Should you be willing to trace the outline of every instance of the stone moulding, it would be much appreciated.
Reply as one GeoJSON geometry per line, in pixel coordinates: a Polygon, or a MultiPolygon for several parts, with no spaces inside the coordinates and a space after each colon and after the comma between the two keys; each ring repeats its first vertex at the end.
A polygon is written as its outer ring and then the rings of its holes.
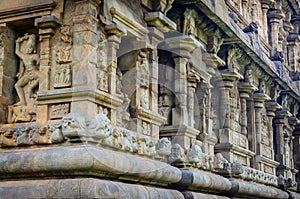
{"type": "MultiPolygon", "coordinates": [[[[185,187],[189,190],[202,191],[216,193],[230,197],[239,197],[239,196],[248,198],[257,197],[268,198],[272,198],[276,199],[279,198],[283,199],[285,198],[289,198],[289,194],[286,192],[276,188],[255,183],[231,178],[230,179],[224,178],[216,174],[214,174],[204,171],[194,169],[192,170],[186,170],[182,169],[182,178],[179,183],[173,184],[176,187],[185,187]]],[[[198,198],[197,196],[193,198],[198,198]]]]}
{"type": "Polygon", "coordinates": [[[282,191],[279,189],[274,188],[267,186],[254,183],[249,184],[251,183],[245,181],[237,180],[234,182],[236,183],[235,186],[238,186],[238,190],[236,194],[238,196],[251,196],[257,198],[261,197],[264,198],[281,198],[279,199],[289,198],[289,194],[286,192],[282,191]]]}
{"type": "Polygon", "coordinates": [[[0,3],[0,23],[22,19],[23,19],[34,16],[36,17],[41,16],[49,15],[52,9],[56,6],[56,2],[53,0],[47,0],[39,1],[41,0],[29,1],[25,0],[21,1],[1,0],[0,3]],[[30,3],[30,9],[27,8],[30,3]]]}
{"type": "Polygon", "coordinates": [[[80,101],[86,99],[92,102],[95,102],[101,105],[106,106],[110,108],[117,107],[122,105],[122,100],[119,99],[119,98],[105,92],[97,90],[93,90],[89,88],[77,88],[79,89],[65,88],[67,89],[53,90],[45,92],[39,92],[38,95],[39,105],[55,103],[57,102],[57,99],[61,99],[60,103],[61,102],[80,101]]]}
{"type": "Polygon", "coordinates": [[[211,195],[206,194],[208,193],[202,194],[204,193],[198,193],[189,191],[185,191],[184,193],[183,191],[183,194],[185,198],[186,199],[230,199],[227,197],[223,196],[211,195]]]}
{"type": "Polygon", "coordinates": [[[148,122],[151,122],[156,125],[159,125],[165,121],[165,118],[162,116],[158,114],[153,113],[153,112],[142,107],[137,107],[137,110],[136,108],[135,113],[136,117],[144,120],[148,122]]]}
{"type": "Polygon", "coordinates": [[[128,31],[132,32],[135,36],[140,37],[141,37],[142,39],[143,35],[148,33],[148,30],[143,26],[136,22],[131,20],[125,16],[122,12],[113,7],[110,10],[111,15],[112,13],[113,18],[113,22],[117,23],[118,24],[122,24],[128,31]]]}
{"type": "MultiPolygon", "coordinates": [[[[95,194],[100,192],[91,192],[99,188],[101,184],[107,188],[107,191],[111,190],[110,184],[119,184],[119,182],[106,182],[99,179],[67,179],[71,176],[89,176],[97,178],[108,177],[111,179],[122,180],[134,182],[146,183],[157,186],[165,186],[169,185],[174,188],[196,191],[203,191],[230,197],[235,196],[247,197],[278,198],[289,198],[288,193],[276,188],[255,183],[232,178],[225,178],[219,175],[205,171],[194,169],[179,169],[168,164],[152,159],[90,145],[74,145],[70,146],[60,146],[46,147],[33,149],[1,150],[0,159],[0,179],[5,180],[0,183],[0,194],[8,194],[20,193],[21,187],[24,192],[21,192],[28,198],[32,192],[36,194],[35,189],[41,189],[50,196],[52,188],[51,183],[62,185],[61,187],[74,183],[74,186],[81,190],[83,184],[92,182],[90,187],[94,187],[90,193],[95,194]],[[5,179],[37,177],[56,177],[65,178],[62,180],[52,180],[46,179],[17,181],[14,183],[5,179]],[[77,180],[83,183],[75,182],[77,180]]],[[[180,192],[170,189],[169,193],[164,193],[166,198],[181,198],[180,192]]],[[[190,198],[199,198],[201,193],[193,193],[190,198]]],[[[70,194],[70,190],[62,191],[60,190],[56,193],[70,194]]],[[[128,194],[134,194],[140,188],[133,190],[128,190],[128,194]]],[[[83,192],[71,192],[79,198],[83,192]]],[[[119,189],[114,189],[116,193],[124,193],[119,189]]],[[[152,188],[155,190],[164,190],[162,189],[152,188]]],[[[127,184],[122,190],[127,189],[127,184]]],[[[129,186],[139,186],[140,185],[128,185],[129,186]]],[[[221,196],[215,197],[226,198],[221,196]]],[[[160,194],[160,191],[155,192],[160,194]]],[[[116,187],[122,187],[122,185],[116,187]]]]}
{"type": "Polygon", "coordinates": [[[141,198],[145,199],[156,198],[168,198],[185,199],[182,193],[176,190],[157,188],[147,186],[137,185],[128,184],[119,182],[114,182],[103,180],[88,178],[80,178],[78,179],[62,179],[40,180],[11,181],[4,182],[0,182],[0,195],[6,198],[20,198],[18,199],[27,198],[106,198],[104,199],[117,198],[123,199],[132,198],[141,198]]]}
{"type": "Polygon", "coordinates": [[[64,146],[47,148],[31,149],[24,149],[16,151],[3,151],[0,155],[0,175],[2,179],[16,177],[53,176],[88,175],[98,177],[112,176],[123,179],[132,180],[136,182],[147,182],[147,183],[164,185],[178,182],[181,178],[181,171],[177,168],[171,166],[165,163],[129,154],[97,147],[90,145],[83,145],[79,146],[64,146]]]}

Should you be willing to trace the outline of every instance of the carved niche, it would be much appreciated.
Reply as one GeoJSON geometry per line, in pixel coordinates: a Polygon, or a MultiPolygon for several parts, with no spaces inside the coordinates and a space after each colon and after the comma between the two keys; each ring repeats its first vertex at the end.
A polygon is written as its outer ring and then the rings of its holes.
{"type": "Polygon", "coordinates": [[[8,106],[8,123],[27,122],[35,120],[36,114],[36,93],[38,89],[39,81],[39,56],[36,52],[36,36],[33,34],[27,34],[27,33],[23,36],[18,38],[15,43],[16,43],[15,53],[20,60],[19,71],[16,75],[18,79],[14,86],[19,100],[16,104],[8,106]]]}

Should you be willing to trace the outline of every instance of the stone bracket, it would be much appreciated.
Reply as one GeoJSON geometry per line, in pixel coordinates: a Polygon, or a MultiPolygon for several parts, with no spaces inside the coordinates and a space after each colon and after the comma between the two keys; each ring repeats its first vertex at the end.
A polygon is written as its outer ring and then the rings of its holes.
{"type": "Polygon", "coordinates": [[[165,32],[171,31],[172,30],[176,30],[177,26],[176,28],[177,25],[163,14],[160,12],[147,12],[145,16],[145,21],[151,26],[157,27],[160,31],[165,32]]]}

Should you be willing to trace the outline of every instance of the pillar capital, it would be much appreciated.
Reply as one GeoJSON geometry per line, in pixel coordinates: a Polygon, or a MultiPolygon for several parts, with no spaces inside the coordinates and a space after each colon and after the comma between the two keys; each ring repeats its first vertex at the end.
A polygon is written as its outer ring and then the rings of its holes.
{"type": "Polygon", "coordinates": [[[254,103],[255,108],[262,108],[264,107],[264,103],[266,100],[270,100],[271,99],[267,94],[263,93],[254,93],[253,98],[255,105],[254,103]]]}
{"type": "Polygon", "coordinates": [[[241,96],[240,97],[246,96],[245,97],[245,98],[249,98],[249,95],[249,94],[253,93],[253,92],[258,90],[258,88],[251,83],[249,82],[239,82],[238,85],[238,89],[240,93],[241,96]],[[246,97],[247,95],[248,97],[246,97]]]}
{"type": "Polygon", "coordinates": [[[282,20],[285,16],[283,12],[281,11],[283,10],[278,9],[270,9],[267,14],[267,16],[270,21],[270,23],[279,23],[281,19],[282,20]]]}
{"type": "Polygon", "coordinates": [[[271,4],[275,1],[273,0],[261,0],[261,5],[264,6],[268,6],[269,8],[270,4],[271,4]]]}
{"type": "Polygon", "coordinates": [[[270,117],[274,117],[275,115],[276,110],[280,108],[281,107],[277,102],[273,100],[268,100],[270,101],[265,102],[265,106],[267,111],[267,115],[270,117]]]}
{"type": "Polygon", "coordinates": [[[159,49],[167,50],[171,52],[176,56],[179,56],[189,58],[191,57],[191,53],[197,48],[204,48],[204,45],[196,39],[195,38],[194,36],[188,35],[185,35],[181,36],[171,37],[166,39],[159,45],[159,49]]]}
{"type": "Polygon", "coordinates": [[[113,23],[105,26],[105,30],[109,36],[115,35],[117,36],[121,36],[119,37],[126,35],[127,31],[126,32],[125,28],[120,25],[113,23]]]}
{"type": "Polygon", "coordinates": [[[61,25],[61,21],[57,18],[56,17],[51,15],[52,16],[46,16],[39,18],[35,20],[35,24],[39,29],[39,35],[54,35],[55,33],[55,31],[54,31],[57,27],[61,25]]]}

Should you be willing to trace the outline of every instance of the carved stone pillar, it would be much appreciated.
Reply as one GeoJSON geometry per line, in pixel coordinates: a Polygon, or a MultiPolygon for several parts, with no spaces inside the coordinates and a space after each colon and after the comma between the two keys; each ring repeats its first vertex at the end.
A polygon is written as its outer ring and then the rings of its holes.
{"type": "MultiPolygon", "coordinates": [[[[158,85],[159,68],[158,61],[158,45],[164,38],[163,32],[167,32],[171,30],[176,30],[176,24],[160,12],[150,12],[145,14],[145,19],[148,25],[150,43],[153,47],[149,54],[150,74],[150,83],[149,87],[150,91],[150,109],[154,114],[154,115],[158,114],[158,85]]],[[[152,125],[153,136],[158,139],[159,135],[159,128],[161,124],[157,125],[152,125]]],[[[167,3],[169,5],[161,7],[161,11],[165,13],[171,8],[171,3],[167,3]]],[[[168,116],[169,109],[165,112],[165,110],[169,108],[161,108],[162,112],[166,113],[167,112],[165,116],[169,117],[168,116]]],[[[159,120],[161,121],[164,119],[161,117],[156,117],[157,119],[160,118],[159,120]]],[[[159,3],[164,2],[163,0],[159,3]]],[[[169,118],[164,118],[167,119],[169,118]]]]}
{"type": "Polygon", "coordinates": [[[173,119],[172,123],[175,124],[188,125],[187,103],[187,73],[186,69],[187,67],[188,59],[183,57],[176,57],[174,58],[175,66],[175,86],[174,91],[177,98],[176,104],[176,108],[173,109],[173,119]]]}
{"type": "MultiPolygon", "coordinates": [[[[275,113],[278,108],[280,108],[280,106],[277,102],[273,101],[267,101],[265,104],[267,112],[268,120],[268,135],[270,136],[270,140],[274,141],[273,136],[273,127],[272,123],[274,116],[275,118],[275,113]]],[[[273,141],[271,146],[270,146],[272,149],[272,158],[274,161],[274,152],[273,148],[274,144],[273,141]]]]}
{"type": "Polygon", "coordinates": [[[79,95],[72,98],[71,112],[76,112],[83,116],[87,118],[94,116],[97,112],[97,107],[95,96],[87,94],[95,91],[97,87],[97,83],[96,76],[97,72],[96,68],[97,64],[97,26],[98,22],[97,15],[97,7],[101,0],[75,0],[75,9],[73,21],[74,24],[73,29],[73,63],[75,63],[73,66],[73,73],[72,84],[73,88],[81,89],[81,95],[85,96],[85,100],[80,99],[79,95]],[[93,98],[95,99],[86,99],[88,98],[93,98]]]}
{"type": "Polygon", "coordinates": [[[298,60],[297,62],[298,57],[299,45],[299,37],[297,33],[290,33],[288,37],[287,38],[288,43],[287,48],[288,54],[287,52],[288,58],[288,64],[292,71],[290,72],[296,72],[297,70],[298,60]]]}
{"type": "Polygon", "coordinates": [[[278,162],[275,161],[273,157],[274,156],[273,145],[273,139],[272,120],[274,113],[273,113],[278,107],[276,103],[270,102],[265,102],[266,100],[270,100],[270,97],[260,90],[260,92],[255,93],[253,96],[254,105],[255,113],[255,136],[253,144],[255,153],[253,164],[254,168],[273,175],[276,175],[276,167],[278,166],[278,162]]]}
{"type": "Polygon", "coordinates": [[[267,16],[267,12],[270,6],[270,4],[275,0],[263,0],[261,1],[262,17],[263,17],[262,21],[263,25],[262,23],[263,29],[263,36],[264,40],[268,43],[268,27],[267,16]]]}
{"type": "MultiPolygon", "coordinates": [[[[117,53],[121,41],[121,37],[126,34],[126,31],[121,27],[115,24],[110,24],[105,27],[105,29],[108,35],[107,40],[107,65],[108,85],[108,92],[112,95],[116,95],[117,78],[116,74],[117,70],[117,53]]],[[[121,121],[117,121],[117,112],[115,109],[111,109],[110,115],[111,123],[115,125],[119,122],[123,122],[121,121]]],[[[125,116],[119,116],[122,117],[127,117],[124,115],[128,110],[123,110],[124,108],[127,109],[129,108],[126,106],[124,107],[122,106],[120,111],[125,113],[124,114],[118,113],[123,115],[125,116]]],[[[128,103],[124,101],[123,103],[128,103]]],[[[127,99],[122,99],[125,100],[127,99]]]]}
{"type": "Polygon", "coordinates": [[[277,175],[281,175],[286,179],[292,182],[288,185],[291,189],[295,189],[295,175],[298,171],[294,168],[293,151],[293,135],[292,137],[294,126],[299,122],[295,117],[291,117],[290,113],[284,109],[277,111],[274,120],[275,143],[275,158],[280,164],[277,168],[277,175]]]}
{"type": "Polygon", "coordinates": [[[300,16],[298,15],[293,15],[291,19],[291,23],[292,23],[294,29],[291,31],[287,38],[288,43],[287,47],[288,55],[288,65],[291,67],[292,71],[293,72],[298,71],[300,70],[299,63],[298,58],[299,60],[299,38],[298,33],[300,25],[300,16]]]}
{"type": "Polygon", "coordinates": [[[289,116],[287,115],[289,114],[285,111],[284,110],[280,111],[277,111],[276,116],[274,119],[274,126],[276,134],[275,141],[275,145],[277,146],[275,150],[276,156],[275,154],[275,159],[282,164],[283,164],[284,160],[284,137],[283,130],[285,123],[285,117],[289,116]]]}
{"type": "MultiPolygon", "coordinates": [[[[51,83],[50,77],[51,65],[51,51],[52,53],[51,44],[51,39],[54,34],[55,34],[55,30],[59,25],[60,23],[58,19],[54,16],[46,16],[36,20],[35,24],[36,23],[39,29],[40,60],[39,75],[39,92],[41,92],[49,90],[51,83]]],[[[39,105],[38,108],[38,114],[37,121],[40,122],[44,122],[48,120],[48,115],[49,108],[48,110],[48,105],[39,105]]]]}
{"type": "Polygon", "coordinates": [[[258,155],[262,154],[262,133],[261,135],[262,129],[262,111],[264,107],[264,104],[266,100],[270,99],[266,94],[262,93],[255,93],[253,97],[254,102],[255,114],[255,122],[256,140],[256,154],[258,155]]]}
{"type": "Polygon", "coordinates": [[[220,85],[221,93],[221,103],[220,111],[219,115],[225,119],[221,119],[220,117],[220,123],[219,127],[224,129],[226,128],[230,128],[230,116],[231,112],[230,101],[230,91],[234,86],[237,80],[242,78],[242,75],[239,73],[234,69],[227,69],[221,71],[222,81],[219,85],[220,85]]]}
{"type": "MultiPolygon", "coordinates": [[[[294,139],[293,140],[293,150],[294,148],[293,153],[294,157],[295,169],[300,170],[300,158],[298,154],[299,153],[300,143],[300,124],[298,124],[295,128],[293,132],[294,139]]],[[[297,189],[298,192],[300,189],[300,174],[299,171],[296,175],[297,189]]]]}
{"type": "Polygon", "coordinates": [[[192,127],[193,128],[195,127],[194,114],[194,106],[195,98],[194,100],[196,86],[197,78],[195,76],[191,76],[189,77],[188,78],[188,93],[187,95],[188,103],[187,107],[188,105],[187,111],[189,116],[188,121],[188,125],[192,127]]]}
{"type": "Polygon", "coordinates": [[[217,125],[217,116],[216,112],[220,109],[213,103],[219,99],[212,99],[212,95],[215,88],[211,84],[211,76],[214,76],[216,72],[215,71],[216,67],[225,66],[225,62],[216,54],[219,49],[219,47],[223,41],[219,40],[218,44],[212,42],[212,46],[217,46],[215,51],[211,53],[207,53],[203,54],[203,60],[206,64],[206,69],[209,74],[203,83],[202,81],[201,84],[200,97],[198,97],[199,102],[199,106],[203,111],[203,116],[200,116],[201,119],[199,125],[200,133],[197,138],[204,142],[202,144],[203,152],[210,155],[214,155],[214,147],[218,140],[217,137],[217,129],[219,129],[217,125]]]}
{"type": "Polygon", "coordinates": [[[244,14],[245,18],[249,16],[246,15],[249,15],[248,10],[248,0],[242,0],[242,13],[244,14]]]}
{"type": "Polygon", "coordinates": [[[278,49],[279,33],[279,29],[280,19],[281,21],[284,17],[284,15],[281,10],[277,9],[273,9],[268,11],[267,15],[269,22],[270,27],[269,34],[269,43],[272,47],[273,49],[272,56],[278,49]]]}
{"type": "Polygon", "coordinates": [[[246,97],[244,93],[240,97],[237,87],[237,83],[236,81],[242,78],[242,75],[235,70],[237,69],[226,69],[221,71],[221,76],[222,78],[219,85],[220,93],[220,100],[219,102],[220,106],[220,110],[218,114],[219,122],[219,143],[215,145],[215,153],[221,153],[228,161],[233,162],[239,160],[242,164],[246,166],[250,166],[250,158],[255,154],[248,149],[248,142],[247,138],[245,134],[241,134],[241,130],[244,126],[239,123],[239,117],[242,117],[241,113],[245,115],[245,103],[246,97]],[[239,109],[238,104],[241,97],[244,104],[241,103],[239,109]],[[235,100],[236,102],[232,101],[235,100]]]}
{"type": "MultiPolygon", "coordinates": [[[[164,36],[162,32],[158,29],[154,27],[150,27],[148,28],[149,32],[150,43],[153,45],[154,49],[149,53],[150,75],[150,79],[149,83],[150,83],[149,87],[150,91],[150,109],[153,113],[158,114],[158,73],[159,69],[158,58],[158,51],[157,47],[160,41],[163,40],[164,36]]],[[[159,126],[161,125],[152,125],[153,136],[158,139],[159,137],[159,126]]]]}
{"type": "Polygon", "coordinates": [[[16,35],[12,28],[7,24],[0,24],[0,123],[6,123],[7,115],[7,106],[15,103],[13,93],[13,86],[15,83],[15,79],[17,72],[18,65],[17,60],[14,53],[16,35]]]}
{"type": "Polygon", "coordinates": [[[107,37],[108,43],[107,61],[108,67],[108,79],[109,83],[108,88],[110,94],[114,95],[116,92],[116,79],[117,59],[117,51],[118,51],[121,40],[121,38],[126,32],[123,28],[115,24],[111,24],[106,26],[105,29],[108,34],[108,39],[107,37]]]}
{"type": "Polygon", "coordinates": [[[247,123],[248,125],[247,116],[247,99],[249,99],[251,93],[258,89],[251,83],[249,82],[239,82],[238,87],[240,95],[241,111],[241,123],[240,121],[241,127],[241,132],[242,134],[247,136],[247,123]]]}
{"type": "Polygon", "coordinates": [[[160,134],[163,136],[171,136],[173,141],[181,145],[185,150],[189,149],[191,145],[195,142],[196,136],[200,133],[192,125],[188,125],[193,123],[193,119],[189,119],[189,117],[194,117],[194,114],[190,115],[188,113],[188,106],[191,108],[190,111],[194,108],[188,103],[192,103],[193,99],[188,99],[195,91],[192,84],[188,85],[188,75],[189,75],[187,70],[188,66],[188,62],[190,58],[190,53],[202,45],[192,36],[181,36],[177,37],[172,37],[164,40],[160,47],[169,51],[173,53],[173,59],[175,63],[174,78],[174,92],[176,99],[175,106],[172,110],[172,126],[164,126],[160,128],[160,134]]]}

